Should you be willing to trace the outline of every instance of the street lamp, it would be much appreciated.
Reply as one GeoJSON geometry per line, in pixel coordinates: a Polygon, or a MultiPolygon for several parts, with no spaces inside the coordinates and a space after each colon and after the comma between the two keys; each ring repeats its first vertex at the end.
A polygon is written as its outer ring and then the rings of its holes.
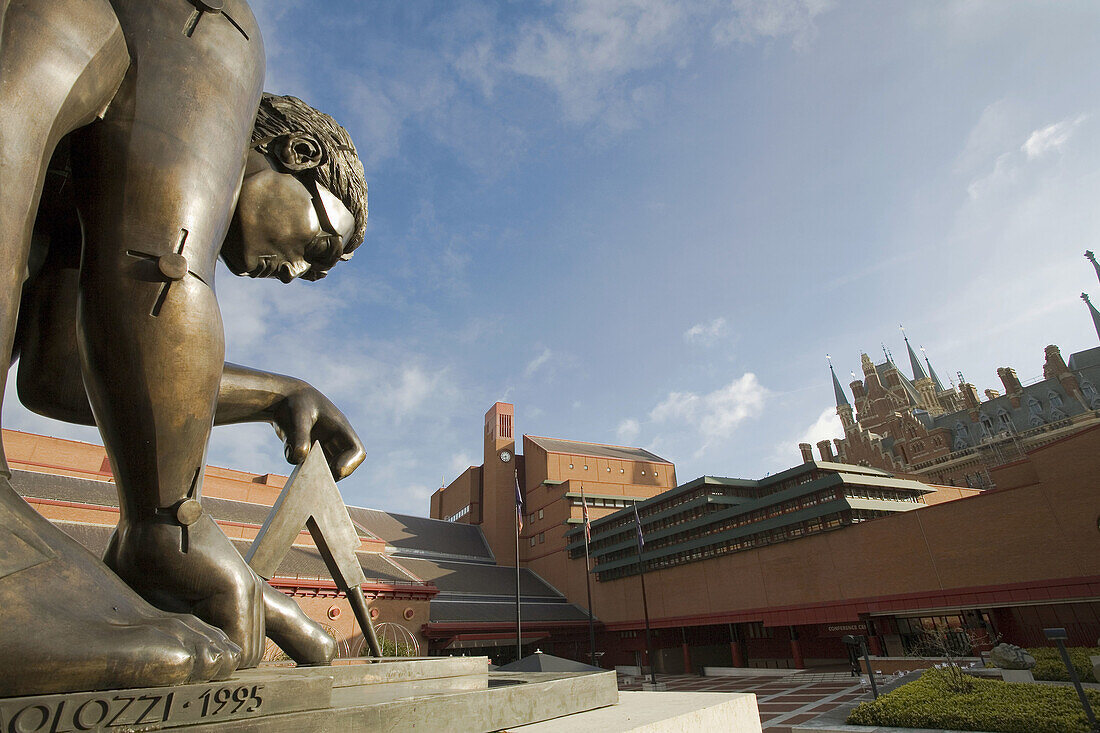
{"type": "Polygon", "coordinates": [[[866,666],[873,694],[874,699],[878,699],[878,692],[876,683],[874,677],[874,673],[871,667],[868,649],[865,636],[845,635],[842,639],[843,643],[851,647],[856,647],[863,656],[866,666]]]}
{"type": "Polygon", "coordinates": [[[1090,730],[1094,733],[1100,730],[1093,712],[1083,689],[1075,668],[1072,663],[1065,645],[1068,635],[1065,628],[1046,628],[1042,631],[1047,639],[1055,642],[1075,688],[1080,701],[1083,707],[1090,725],[1090,730]]]}

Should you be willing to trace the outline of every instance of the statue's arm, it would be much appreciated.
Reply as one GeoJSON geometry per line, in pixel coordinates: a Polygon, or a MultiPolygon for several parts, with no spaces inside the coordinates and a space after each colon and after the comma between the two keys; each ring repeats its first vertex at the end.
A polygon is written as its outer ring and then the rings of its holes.
{"type": "Polygon", "coordinates": [[[262,371],[226,362],[223,370],[215,419],[215,425],[245,422],[271,422],[284,442],[286,457],[290,463],[297,464],[304,460],[314,440],[320,441],[336,480],[346,477],[360,465],[365,457],[362,443],[346,418],[321,392],[302,380],[287,376],[262,371]]]}
{"type": "MultiPolygon", "coordinates": [[[[69,423],[95,425],[81,375],[75,328],[77,271],[72,268],[48,268],[43,269],[25,289],[14,353],[19,355],[17,387],[20,400],[29,410],[69,423]]],[[[335,477],[340,480],[355,470],[366,456],[361,442],[345,417],[323,394],[302,380],[227,363],[221,378],[215,424],[221,425],[248,422],[270,422],[284,440],[287,459],[295,465],[303,460],[314,440],[320,440],[335,477]]]]}

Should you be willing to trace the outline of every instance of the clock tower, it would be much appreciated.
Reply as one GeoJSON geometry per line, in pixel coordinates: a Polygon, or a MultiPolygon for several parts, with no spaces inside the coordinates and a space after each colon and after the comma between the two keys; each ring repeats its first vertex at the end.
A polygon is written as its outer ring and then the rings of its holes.
{"type": "Polygon", "coordinates": [[[514,405],[497,401],[486,413],[484,427],[484,456],[482,482],[483,529],[498,563],[502,565],[515,565],[515,487],[517,472],[522,472],[515,454],[514,419],[514,405]]]}

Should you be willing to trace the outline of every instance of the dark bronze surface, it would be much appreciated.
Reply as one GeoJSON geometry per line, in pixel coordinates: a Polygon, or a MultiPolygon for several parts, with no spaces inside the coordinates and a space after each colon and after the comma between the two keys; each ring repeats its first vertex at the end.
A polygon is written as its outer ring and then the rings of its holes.
{"type": "Polygon", "coordinates": [[[297,379],[224,363],[222,320],[213,286],[215,258],[221,255],[237,275],[318,279],[360,243],[366,214],[363,172],[346,133],[327,117],[291,98],[260,97],[265,62],[261,34],[244,0],[0,0],[0,293],[0,348],[18,361],[19,398],[31,409],[59,419],[98,426],[116,478],[122,511],[103,565],[30,509],[4,480],[0,485],[0,655],[10,662],[0,669],[0,696],[215,680],[258,662],[268,635],[301,664],[326,664],[335,654],[335,642],[293,602],[258,578],[201,506],[202,471],[212,424],[270,421],[285,440],[288,461],[301,464],[316,439],[336,479],[349,475],[365,457],[360,441],[342,414],[317,390],[297,379]]]}
{"type": "Polygon", "coordinates": [[[296,467],[246,555],[246,560],[255,572],[265,579],[270,579],[304,527],[308,529],[336,585],[348,598],[372,656],[381,657],[382,651],[360,587],[366,580],[356,554],[360,539],[327,465],[323,459],[320,443],[315,443],[306,459],[296,467]]]}

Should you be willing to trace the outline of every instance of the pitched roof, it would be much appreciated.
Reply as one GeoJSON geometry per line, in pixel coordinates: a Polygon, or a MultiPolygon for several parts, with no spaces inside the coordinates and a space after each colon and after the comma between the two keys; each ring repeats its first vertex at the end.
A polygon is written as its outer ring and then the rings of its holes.
{"type": "Polygon", "coordinates": [[[850,405],[835,373],[832,363],[830,362],[829,366],[832,378],[835,399],[837,408],[843,406],[841,405],[850,406],[850,405]]]}
{"type": "Polygon", "coordinates": [[[620,460],[641,461],[673,465],[668,461],[642,448],[628,447],[541,437],[526,435],[525,437],[548,452],[616,459],[620,460]]]}
{"type": "Polygon", "coordinates": [[[480,527],[458,522],[450,522],[359,507],[348,507],[349,513],[354,521],[395,549],[396,555],[472,560],[490,563],[495,560],[480,527]]]}
{"type": "Polygon", "coordinates": [[[904,338],[910,360],[913,374],[913,380],[916,381],[927,378],[919,359],[912,348],[907,337],[904,338]]]}
{"type": "Polygon", "coordinates": [[[520,672],[601,672],[606,670],[573,660],[558,657],[538,651],[535,653],[497,668],[497,671],[520,672]]]}
{"type": "MultiPolygon", "coordinates": [[[[294,546],[287,553],[276,572],[277,577],[294,578],[327,579],[331,577],[323,560],[315,548],[310,547],[294,546]]],[[[52,520],[53,524],[82,545],[99,558],[104,554],[113,529],[106,526],[56,520],[52,520]]],[[[371,580],[413,582],[418,579],[377,554],[358,552],[357,557],[366,577],[371,580]]],[[[251,542],[234,538],[233,545],[243,557],[247,552],[251,542]]]]}

